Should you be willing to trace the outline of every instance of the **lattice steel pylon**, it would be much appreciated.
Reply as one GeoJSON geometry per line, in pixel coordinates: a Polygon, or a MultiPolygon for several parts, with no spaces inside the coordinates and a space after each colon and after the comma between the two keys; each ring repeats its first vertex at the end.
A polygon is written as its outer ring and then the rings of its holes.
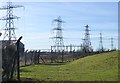
{"type": "Polygon", "coordinates": [[[103,46],[102,35],[102,33],[100,33],[100,37],[99,46],[99,50],[100,52],[104,51],[103,46]]]}
{"type": "Polygon", "coordinates": [[[11,80],[16,76],[16,72],[17,68],[15,68],[19,65],[16,65],[18,60],[19,63],[19,59],[16,58],[20,57],[17,55],[19,54],[18,45],[16,46],[15,44],[10,45],[12,44],[10,44],[12,40],[16,40],[15,30],[14,23],[14,19],[18,19],[20,18],[14,15],[13,14],[13,9],[15,8],[24,7],[20,5],[12,5],[12,1],[11,3],[10,1],[6,3],[8,4],[6,5],[1,8],[0,9],[1,10],[7,10],[7,12],[6,16],[2,17],[0,20],[5,20],[6,22],[6,24],[3,30],[5,30],[4,36],[3,40],[7,40],[9,43],[2,44],[2,67],[3,71],[2,76],[2,80],[5,81],[11,80]],[[17,50],[18,52],[16,52],[16,48],[17,46],[17,50]]]}
{"type": "Polygon", "coordinates": [[[53,20],[54,23],[56,23],[56,27],[54,28],[53,29],[55,33],[55,37],[52,38],[55,40],[55,43],[56,49],[55,49],[58,53],[58,51],[62,51],[62,47],[64,44],[63,38],[63,34],[62,23],[64,23],[64,20],[63,22],[60,16],[58,18],[53,20]]]}
{"type": "Polygon", "coordinates": [[[21,18],[14,15],[13,14],[13,9],[15,8],[24,7],[20,5],[12,5],[12,2],[7,2],[7,5],[2,7],[1,9],[0,7],[0,10],[7,10],[7,15],[1,18],[0,20],[5,20],[6,22],[4,30],[5,30],[4,36],[3,39],[4,41],[6,39],[7,41],[7,37],[9,41],[14,40],[16,40],[15,29],[14,23],[14,19],[18,19],[21,18]]]}
{"type": "Polygon", "coordinates": [[[113,50],[113,38],[111,36],[111,50],[113,50]]]}
{"type": "Polygon", "coordinates": [[[83,40],[83,48],[86,53],[88,53],[92,51],[91,43],[90,39],[90,35],[89,30],[90,32],[89,27],[87,24],[85,27],[86,28],[85,31],[85,36],[83,40]]]}

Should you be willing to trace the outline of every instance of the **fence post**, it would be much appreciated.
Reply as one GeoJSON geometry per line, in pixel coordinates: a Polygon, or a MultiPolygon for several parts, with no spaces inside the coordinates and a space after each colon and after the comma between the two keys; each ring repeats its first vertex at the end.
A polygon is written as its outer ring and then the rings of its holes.
{"type": "Polygon", "coordinates": [[[19,45],[21,38],[22,40],[22,35],[17,41],[16,43],[17,45],[17,79],[20,80],[20,64],[19,59],[20,61],[19,56],[20,58],[19,53],[19,45]]]}
{"type": "Polygon", "coordinates": [[[52,51],[53,46],[51,46],[51,63],[53,63],[53,49],[52,51]]]}
{"type": "Polygon", "coordinates": [[[26,65],[26,52],[24,53],[25,57],[25,67],[26,65]]]}
{"type": "Polygon", "coordinates": [[[62,63],[64,59],[64,50],[62,50],[62,63]]]}
{"type": "Polygon", "coordinates": [[[27,51],[29,50],[26,50],[25,54],[24,52],[25,56],[25,67],[26,65],[26,59],[27,51]]]}
{"type": "Polygon", "coordinates": [[[33,55],[33,51],[30,52],[31,56],[31,66],[32,64],[33,60],[32,62],[33,55]]]}
{"type": "Polygon", "coordinates": [[[40,62],[40,57],[41,53],[40,52],[42,50],[39,50],[39,54],[38,53],[39,57],[38,55],[39,59],[39,64],[40,62]]]}
{"type": "Polygon", "coordinates": [[[37,55],[38,63],[39,65],[39,51],[37,51],[37,55]]]}

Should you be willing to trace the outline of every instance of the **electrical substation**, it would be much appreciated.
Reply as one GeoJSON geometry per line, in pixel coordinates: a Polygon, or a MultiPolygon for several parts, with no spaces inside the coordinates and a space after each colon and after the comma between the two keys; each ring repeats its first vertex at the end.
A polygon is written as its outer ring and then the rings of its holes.
{"type": "MultiPolygon", "coordinates": [[[[103,37],[102,33],[100,33],[99,42],[99,50],[97,51],[93,51],[92,44],[90,36],[91,35],[90,32],[92,29],[93,28],[88,25],[84,24],[85,25],[84,30],[84,37],[82,40],[84,41],[79,45],[72,45],[74,44],[66,45],[64,44],[64,40],[63,29],[66,27],[62,27],[63,22],[64,23],[67,25],[66,21],[62,21],[65,19],[60,17],[53,19],[53,23],[54,21],[56,28],[55,26],[52,30],[56,33],[53,33],[56,35],[52,37],[53,42],[54,40],[54,45],[50,46],[50,49],[46,48],[47,49],[41,49],[35,50],[37,49],[29,50],[31,49],[25,50],[25,45],[21,42],[20,41],[24,35],[22,35],[17,41],[17,38],[15,32],[15,28],[14,21],[15,19],[19,19],[21,17],[18,17],[13,14],[14,10],[12,9],[16,8],[25,7],[21,5],[13,5],[12,2],[8,2],[7,5],[0,8],[0,11],[5,10],[7,11],[6,16],[0,19],[1,20],[6,22],[4,29],[3,40],[0,41],[1,43],[2,41],[1,47],[2,45],[2,69],[3,69],[2,73],[2,77],[3,81],[9,80],[16,79],[20,80],[20,66],[26,66],[34,64],[44,64],[49,63],[68,62],[87,56],[98,53],[107,52],[108,50],[105,50],[104,48],[103,41],[103,37]]],[[[109,50],[110,51],[115,50],[114,47],[113,37],[110,38],[111,46],[111,50],[109,50]]]]}

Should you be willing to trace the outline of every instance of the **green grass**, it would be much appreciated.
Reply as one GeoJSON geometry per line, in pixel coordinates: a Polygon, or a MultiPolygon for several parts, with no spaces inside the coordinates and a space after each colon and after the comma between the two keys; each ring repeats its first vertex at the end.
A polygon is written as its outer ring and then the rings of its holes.
{"type": "Polygon", "coordinates": [[[36,65],[29,66],[25,67],[21,67],[21,78],[22,80],[26,78],[30,78],[35,80],[44,81],[118,81],[118,52],[116,51],[112,51],[114,52],[111,52],[99,54],[94,55],[81,58],[72,62],[70,62],[62,64],[60,62],[60,66],[59,64],[55,64],[41,65],[40,64],[36,65]]]}

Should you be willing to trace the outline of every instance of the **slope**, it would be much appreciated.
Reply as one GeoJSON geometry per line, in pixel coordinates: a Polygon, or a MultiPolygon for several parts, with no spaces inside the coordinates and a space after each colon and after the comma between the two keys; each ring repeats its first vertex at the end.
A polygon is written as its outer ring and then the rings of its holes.
{"type": "Polygon", "coordinates": [[[118,79],[118,52],[116,51],[114,51],[112,52],[105,53],[93,55],[82,58],[79,59],[72,62],[64,63],[60,65],[55,63],[54,64],[50,64],[42,65],[41,64],[24,67],[21,67],[21,79],[23,80],[27,78],[42,81],[117,81],[118,79]]]}

